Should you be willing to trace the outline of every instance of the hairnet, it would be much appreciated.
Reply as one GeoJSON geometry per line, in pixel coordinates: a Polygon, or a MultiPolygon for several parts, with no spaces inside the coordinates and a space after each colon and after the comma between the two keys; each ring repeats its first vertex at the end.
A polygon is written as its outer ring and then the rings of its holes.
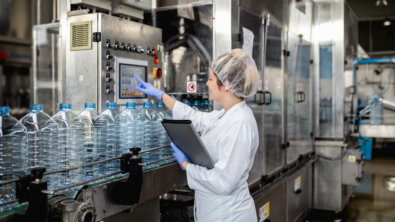
{"type": "Polygon", "coordinates": [[[248,53],[241,49],[234,49],[230,51],[221,55],[212,62],[212,68],[215,73],[226,89],[234,94],[239,97],[248,97],[254,95],[257,91],[259,79],[259,75],[254,61],[248,54],[248,53]]]}

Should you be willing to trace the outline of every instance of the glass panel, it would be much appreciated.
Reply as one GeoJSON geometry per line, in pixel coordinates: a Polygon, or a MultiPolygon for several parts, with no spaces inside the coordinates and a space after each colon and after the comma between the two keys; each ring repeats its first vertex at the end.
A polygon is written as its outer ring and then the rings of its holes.
{"type": "Polygon", "coordinates": [[[333,128],[333,113],[332,109],[333,103],[333,45],[332,44],[328,45],[321,45],[319,49],[319,84],[320,88],[319,93],[320,102],[319,103],[319,137],[330,137],[334,135],[333,128]]]}
{"type": "MultiPolygon", "coordinates": [[[[282,118],[283,82],[282,49],[283,29],[272,22],[268,28],[266,43],[266,53],[264,73],[264,85],[268,85],[268,88],[263,90],[269,91],[272,95],[272,100],[270,105],[264,105],[264,142],[265,150],[264,157],[265,155],[264,163],[265,161],[264,175],[269,175],[282,168],[284,164],[284,153],[281,147],[283,141],[282,118]]],[[[265,99],[269,100],[268,95],[265,99]]]]}
{"type": "Polygon", "coordinates": [[[209,69],[212,59],[213,43],[212,39],[213,35],[212,30],[213,25],[212,4],[207,4],[197,5],[189,4],[187,5],[178,5],[173,7],[159,8],[154,11],[144,14],[144,23],[162,29],[162,39],[164,46],[165,55],[163,69],[163,78],[165,91],[170,94],[187,94],[186,82],[191,81],[196,79],[197,83],[197,94],[209,94],[206,84],[209,74],[209,69]]]}
{"type": "MultiPolygon", "coordinates": [[[[263,79],[263,39],[264,27],[262,24],[262,17],[254,14],[248,11],[243,8],[239,7],[239,31],[242,35],[243,31],[243,27],[249,30],[254,34],[254,38],[252,56],[256,64],[261,80],[263,79]]],[[[254,164],[249,174],[248,183],[252,183],[262,178],[264,166],[264,161],[265,153],[264,155],[263,134],[263,124],[264,126],[263,117],[263,105],[257,105],[254,101],[254,97],[250,97],[246,98],[246,102],[253,112],[255,118],[257,122],[259,134],[259,146],[255,158],[254,164]]],[[[242,40],[241,43],[242,45],[244,40],[242,40]]]]}
{"type": "Polygon", "coordinates": [[[47,114],[51,116],[56,113],[57,108],[58,109],[60,100],[58,86],[59,86],[58,77],[58,50],[60,46],[59,43],[59,27],[57,24],[53,24],[48,27],[47,25],[39,26],[34,27],[36,35],[34,39],[37,52],[36,55],[37,60],[36,63],[36,69],[35,84],[36,85],[35,92],[35,99],[34,103],[39,104],[43,104],[44,110],[47,114]]]}
{"type": "Polygon", "coordinates": [[[290,146],[287,150],[287,163],[290,163],[298,159],[298,157],[312,151],[312,145],[310,133],[312,132],[311,127],[312,120],[311,109],[311,66],[310,62],[311,58],[311,46],[309,42],[304,42],[292,34],[290,34],[289,39],[291,54],[288,65],[288,109],[287,129],[288,141],[290,142],[290,146]]]}

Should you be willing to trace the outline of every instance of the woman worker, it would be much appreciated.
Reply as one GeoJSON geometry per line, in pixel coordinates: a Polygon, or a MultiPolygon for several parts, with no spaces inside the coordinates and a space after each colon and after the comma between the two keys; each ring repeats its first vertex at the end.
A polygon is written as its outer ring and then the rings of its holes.
{"type": "Polygon", "coordinates": [[[254,60],[243,49],[235,49],[221,55],[213,61],[209,79],[206,84],[209,88],[211,93],[211,99],[222,104],[224,109],[207,113],[196,111],[166,94],[149,83],[147,83],[136,77],[140,83],[136,90],[151,96],[155,96],[164,102],[167,107],[172,110],[174,119],[190,119],[198,132],[202,132],[201,138],[215,164],[213,170],[190,163],[189,159],[172,143],[171,145],[175,152],[175,156],[182,168],[186,170],[188,184],[190,188],[195,190],[195,221],[204,222],[228,222],[233,221],[244,222],[257,221],[257,217],[254,202],[249,192],[247,181],[249,172],[252,167],[259,141],[257,125],[252,111],[246,104],[244,98],[256,94],[259,77],[254,60]]]}

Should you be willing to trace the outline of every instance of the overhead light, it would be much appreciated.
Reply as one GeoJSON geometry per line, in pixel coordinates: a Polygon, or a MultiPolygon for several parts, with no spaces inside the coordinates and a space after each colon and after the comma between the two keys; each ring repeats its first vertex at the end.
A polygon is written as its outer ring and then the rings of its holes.
{"type": "Polygon", "coordinates": [[[388,4],[387,0],[377,0],[376,2],[376,6],[380,6],[382,3],[383,6],[387,6],[388,4]]]}
{"type": "Polygon", "coordinates": [[[384,26],[390,26],[391,24],[391,22],[389,18],[386,18],[384,22],[384,26]]]}

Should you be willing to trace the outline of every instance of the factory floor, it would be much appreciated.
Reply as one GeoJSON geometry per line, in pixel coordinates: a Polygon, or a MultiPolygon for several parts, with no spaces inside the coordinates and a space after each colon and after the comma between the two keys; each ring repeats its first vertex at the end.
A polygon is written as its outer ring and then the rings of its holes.
{"type": "Polygon", "coordinates": [[[340,221],[345,222],[395,222],[395,192],[387,190],[385,181],[389,178],[395,177],[395,157],[390,157],[381,156],[377,157],[374,157],[373,160],[365,160],[365,174],[363,184],[355,189],[352,197],[345,207],[343,211],[336,216],[335,213],[331,212],[315,210],[311,211],[305,221],[314,222],[340,221]]]}

